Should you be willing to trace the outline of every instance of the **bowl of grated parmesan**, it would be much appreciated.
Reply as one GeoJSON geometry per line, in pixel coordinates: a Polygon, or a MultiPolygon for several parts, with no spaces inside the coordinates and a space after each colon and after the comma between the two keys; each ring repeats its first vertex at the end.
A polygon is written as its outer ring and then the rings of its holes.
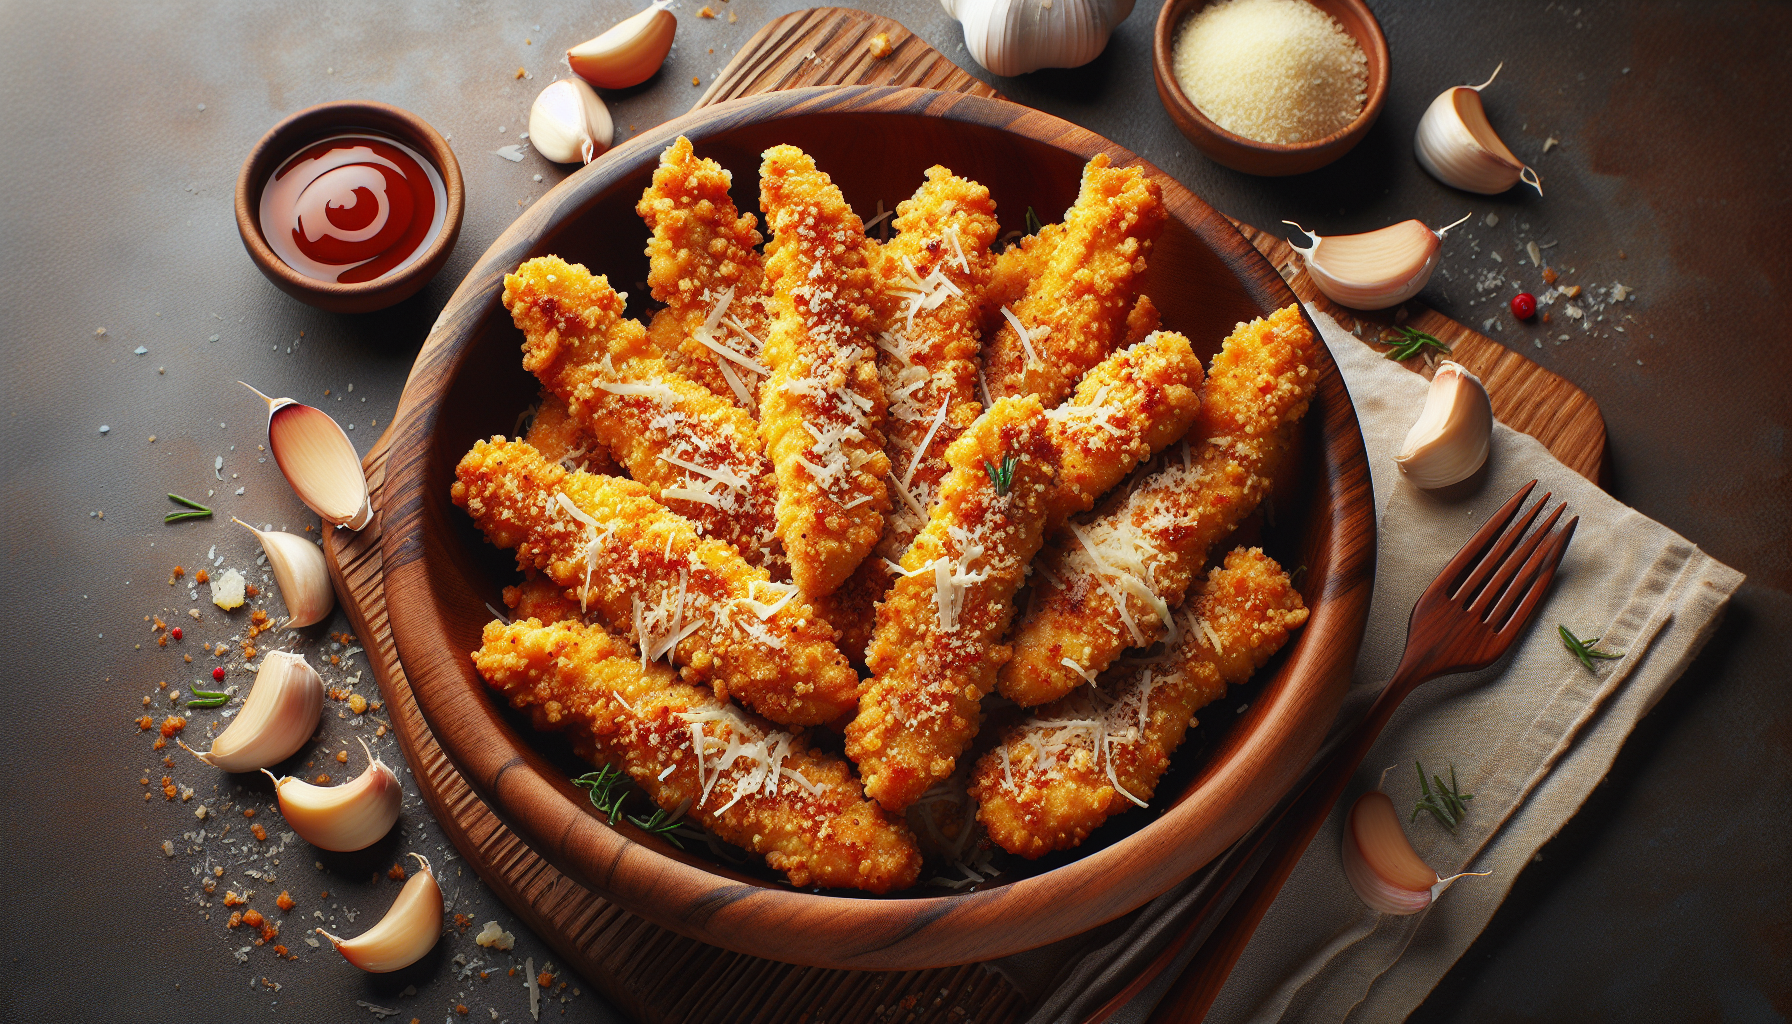
{"type": "Polygon", "coordinates": [[[1207,156],[1226,167],[1254,175],[1283,176],[1311,172],[1340,158],[1363,139],[1383,108],[1390,75],[1387,43],[1377,20],[1362,0],[1172,0],[1161,9],[1154,36],[1154,76],[1161,101],[1179,129],[1207,156]]]}

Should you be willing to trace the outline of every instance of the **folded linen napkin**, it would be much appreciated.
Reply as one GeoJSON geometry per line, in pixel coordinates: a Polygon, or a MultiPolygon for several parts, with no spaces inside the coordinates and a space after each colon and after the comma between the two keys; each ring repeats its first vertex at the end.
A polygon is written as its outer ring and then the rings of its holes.
{"type": "MultiPolygon", "coordinates": [[[[1410,1015],[1485,927],[1526,862],[1571,818],[1607,771],[1628,733],[1689,665],[1743,577],[1672,531],[1628,508],[1556,460],[1539,441],[1497,423],[1489,463],[1481,475],[1444,492],[1424,492],[1402,479],[1392,460],[1424,401],[1428,381],[1394,364],[1309,306],[1351,394],[1365,439],[1373,480],[1379,539],[1376,580],[1369,621],[1340,725],[1356,723],[1392,674],[1403,650],[1410,608],[1461,544],[1524,483],[1535,478],[1581,520],[1548,599],[1511,655],[1486,671],[1427,682],[1404,702],[1256,932],[1208,1017],[1215,1021],[1389,1021],[1410,1015]],[[1344,878],[1339,851],[1344,811],[1391,766],[1384,788],[1400,808],[1419,796],[1414,760],[1445,774],[1453,763],[1463,791],[1476,797],[1455,835],[1425,817],[1407,827],[1418,853],[1444,876],[1465,870],[1493,872],[1455,883],[1429,911],[1410,917],[1383,916],[1364,907],[1344,878]],[[1557,623],[1625,655],[1588,671],[1561,645],[1557,623]]],[[[1117,993],[1174,935],[1215,884],[1218,863],[1094,934],[997,961],[993,965],[1041,1000],[1029,1024],[1078,1024],[1117,993]]],[[[1117,1024],[1144,1022],[1199,943],[1190,943],[1176,964],[1111,1018],[1117,1024]]]]}

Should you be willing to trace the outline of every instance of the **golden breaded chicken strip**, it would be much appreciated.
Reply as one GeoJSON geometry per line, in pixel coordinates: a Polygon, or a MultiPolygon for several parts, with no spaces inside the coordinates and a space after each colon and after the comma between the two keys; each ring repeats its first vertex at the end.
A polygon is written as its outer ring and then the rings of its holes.
{"type": "Polygon", "coordinates": [[[1227,556],[1224,567],[1211,573],[1185,611],[1182,638],[1166,663],[1113,672],[1100,688],[1085,688],[1045,707],[1005,734],[1001,746],[978,759],[970,790],[980,803],[978,815],[993,841],[1008,851],[1030,858],[1076,846],[1108,818],[1135,805],[1145,807],[1199,708],[1223,695],[1228,685],[1242,684],[1278,650],[1309,615],[1286,573],[1258,549],[1237,549],[1227,556]]]}
{"type": "Polygon", "coordinates": [[[585,621],[585,615],[581,608],[576,592],[533,570],[528,570],[522,583],[503,588],[502,600],[515,620],[534,619],[549,625],[562,621],[585,621]]]}
{"type": "Polygon", "coordinates": [[[529,260],[506,278],[502,301],[525,336],[523,366],[565,401],[574,418],[665,506],[701,525],[706,535],[731,543],[752,563],[781,570],[781,555],[774,541],[776,484],[760,444],[756,425],[746,412],[671,369],[651,351],[640,323],[622,317],[623,301],[603,276],[594,277],[583,267],[549,256],[529,260]]]}
{"type": "Polygon", "coordinates": [[[896,236],[881,248],[887,276],[902,304],[878,341],[877,368],[888,404],[885,451],[891,465],[895,502],[874,552],[837,591],[816,603],[818,612],[842,632],[841,646],[851,657],[861,657],[875,626],[875,603],[886,594],[894,578],[885,560],[898,562],[925,525],[938,488],[947,473],[945,450],[983,411],[977,396],[978,351],[981,343],[976,300],[987,284],[995,259],[988,251],[999,230],[988,188],[935,165],[913,197],[898,204],[895,218],[896,236]]]}
{"type": "Polygon", "coordinates": [[[620,767],[667,813],[682,813],[726,841],[761,855],[795,885],[854,888],[879,894],[913,885],[921,864],[913,834],[866,799],[848,764],[837,756],[810,749],[805,740],[735,708],[706,689],[683,682],[658,663],[644,667],[634,649],[597,627],[568,622],[545,626],[533,620],[514,623],[490,622],[473,660],[487,682],[516,708],[528,710],[537,729],[568,732],[576,753],[595,764],[620,767]]]}
{"type": "Polygon", "coordinates": [[[868,793],[888,811],[901,811],[954,770],[955,760],[975,736],[981,721],[979,704],[1009,652],[1000,642],[1013,616],[1013,597],[1043,539],[1054,462],[1044,412],[1034,396],[999,401],[952,445],[947,456],[951,469],[928,525],[902,559],[902,576],[878,610],[878,626],[866,658],[874,677],[864,686],[858,714],[846,728],[846,753],[859,765],[868,793]]]}
{"type": "Polygon", "coordinates": [[[457,466],[452,495],[496,547],[515,550],[519,568],[539,570],[563,587],[575,588],[582,607],[641,646],[645,662],[667,657],[692,682],[708,681],[720,699],[733,694],[768,718],[786,724],[818,724],[836,719],[856,703],[859,679],[832,643],[832,630],[799,601],[794,587],[772,583],[765,570],[750,566],[731,545],[698,535],[693,525],[652,500],[647,489],[634,481],[566,471],[524,444],[499,438],[478,442],[457,466]]]}
{"type": "Polygon", "coordinates": [[[654,299],[667,305],[650,323],[649,332],[670,367],[750,411],[757,409],[757,387],[764,368],[758,359],[768,323],[763,280],[763,260],[757,248],[761,240],[753,214],[740,214],[728,193],[732,175],[713,160],[696,158],[689,140],[681,135],[662,155],[650,185],[637,205],[637,212],[653,232],[646,251],[651,265],[647,281],[654,299]]]}
{"type": "Polygon", "coordinates": [[[865,237],[861,221],[832,182],[802,150],[786,145],[766,150],[761,171],[762,207],[775,238],[767,254],[765,275],[774,318],[763,354],[771,373],[761,388],[760,433],[777,474],[776,530],[790,559],[792,579],[811,598],[830,593],[846,580],[877,542],[891,501],[884,478],[890,473],[881,430],[886,400],[876,371],[873,341],[888,319],[877,244],[865,237]]]}
{"type": "Polygon", "coordinates": [[[539,399],[539,406],[523,439],[550,461],[559,462],[566,468],[608,475],[620,475],[622,471],[606,446],[586,431],[571,414],[563,399],[544,388],[539,399]]]}
{"type": "Polygon", "coordinates": [[[1136,168],[1112,168],[1105,154],[1097,154],[1085,168],[1079,195],[1062,222],[1020,242],[998,286],[1006,286],[1023,275],[1028,281],[1024,295],[997,309],[1004,321],[984,349],[983,364],[986,385],[992,398],[1021,394],[1037,394],[1048,409],[1063,401],[1079,376],[1105,358],[1127,334],[1129,314],[1135,304],[1138,276],[1144,272],[1147,253],[1166,219],[1159,185],[1136,168]]]}
{"type": "Polygon", "coordinates": [[[1083,525],[1073,521],[1053,539],[1038,567],[1043,583],[1035,588],[1029,614],[1013,638],[1014,658],[1002,669],[1001,694],[1025,707],[1058,699],[1111,664],[1125,648],[1148,646],[1165,635],[1169,610],[1177,607],[1214,544],[1253,511],[1268,489],[1316,386],[1318,344],[1294,305],[1236,328],[1214,360],[1202,390],[1200,411],[1181,451],[1113,507],[1083,525]]]}

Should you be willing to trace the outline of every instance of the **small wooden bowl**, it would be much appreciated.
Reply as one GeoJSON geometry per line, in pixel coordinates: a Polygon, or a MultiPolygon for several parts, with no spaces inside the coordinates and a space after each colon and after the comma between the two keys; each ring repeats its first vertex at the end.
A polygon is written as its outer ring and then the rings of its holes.
{"type": "Polygon", "coordinates": [[[1260,142],[1228,132],[1205,115],[1184,93],[1174,74],[1173,47],[1175,34],[1184,17],[1212,0],[1171,0],[1162,7],[1156,22],[1153,49],[1154,75],[1160,99],[1178,128],[1208,157],[1228,168],[1260,176],[1285,176],[1313,171],[1338,159],[1358,144],[1381,113],[1387,95],[1390,63],[1386,40],[1377,19],[1362,0],[1307,0],[1334,19],[1357,41],[1367,59],[1367,96],[1362,113],[1346,128],[1312,142],[1290,145],[1260,142]]]}
{"type": "Polygon", "coordinates": [[[1278,273],[1222,216],[1150,164],[1079,126],[1009,102],[921,89],[859,86],[778,91],[705,108],[628,140],[533,203],[479,260],[448,303],[417,358],[394,420],[381,509],[384,580],[393,637],[420,710],[465,779],[520,837],[570,878],[656,924],[718,946],[785,962],[838,968],[904,970],[990,959],[1063,939],[1133,910],[1210,861],[1263,816],[1297,779],[1341,705],[1366,621],[1376,551],[1372,499],[1364,444],[1337,366],[1321,350],[1318,393],[1304,421],[1301,457],[1259,542],[1299,577],[1312,616],[1290,645],[1237,700],[1204,713],[1211,735],[1179,752],[1149,809],[1120,814],[1079,849],[1033,862],[1007,859],[1010,874],[979,891],[956,893],[924,887],[880,899],[856,892],[795,890],[761,865],[730,866],[702,851],[676,849],[624,821],[611,828],[568,779],[590,767],[570,762],[565,741],[535,733],[484,686],[469,657],[516,572],[511,553],[492,548],[449,497],[456,464],[477,438],[514,433],[517,413],[535,400],[539,383],[519,365],[520,334],[499,302],[504,276],[528,258],[553,253],[624,283],[646,279],[645,230],[634,208],[665,147],[681,134],[732,172],[737,206],[757,208],[759,154],[775,143],[795,143],[811,153],[858,210],[908,197],[935,162],[987,184],[998,201],[1004,229],[1020,228],[1029,203],[1049,219],[1074,201],[1083,165],[1097,152],[1141,168],[1162,186],[1169,221],[1152,251],[1144,288],[1160,306],[1165,327],[1186,333],[1206,360],[1235,324],[1297,301],[1278,273]]]}
{"type": "Polygon", "coordinates": [[[245,248],[260,270],[280,289],[308,304],[333,312],[358,313],[386,308],[414,295],[437,274],[454,248],[464,213],[464,188],[458,163],[446,140],[419,116],[397,107],[373,101],[343,101],[317,105],[291,115],[268,131],[251,151],[239,174],[235,197],[236,219],[245,248]],[[293,271],[269,246],[259,222],[259,205],[264,184],[285,159],[309,144],[342,132],[356,130],[388,136],[408,145],[427,158],[441,175],[447,195],[447,209],[442,227],[417,260],[396,275],[350,284],[322,281],[293,271]]]}

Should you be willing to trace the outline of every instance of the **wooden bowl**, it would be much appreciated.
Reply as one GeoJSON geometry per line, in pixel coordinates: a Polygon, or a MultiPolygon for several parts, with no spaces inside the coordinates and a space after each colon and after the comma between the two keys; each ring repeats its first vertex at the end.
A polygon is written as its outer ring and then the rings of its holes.
{"type": "Polygon", "coordinates": [[[708,107],[636,137],[568,178],[524,213],[486,252],[452,297],[419,355],[395,418],[384,493],[383,552],[391,626],[403,667],[431,729],[471,785],[525,841],[569,877],[666,928],[733,950],[804,965],[879,970],[913,969],[989,959],[1062,939],[1129,912],[1210,861],[1255,823],[1295,781],[1339,709],[1364,628],[1373,574],[1375,540],[1369,473],[1355,414],[1334,363],[1325,354],[1294,486],[1277,494],[1275,522],[1262,541],[1291,568],[1306,566],[1300,585],[1313,615],[1286,652],[1243,692],[1250,706],[1212,711],[1216,742],[1186,748],[1152,809],[1119,816],[1079,851],[1026,863],[1004,884],[960,894],[925,887],[885,899],[838,891],[797,891],[760,867],[734,867],[601,819],[567,776],[590,768],[570,763],[563,742],[534,733],[483,685],[469,660],[504,586],[518,578],[510,554],[490,547],[448,496],[455,465],[477,438],[514,433],[518,413],[535,399],[539,384],[520,368],[520,334],[499,302],[503,276],[529,257],[553,253],[603,272],[638,296],[645,291],[644,228],[633,209],[662,151],[680,133],[733,172],[737,205],[756,209],[759,154],[774,143],[796,143],[812,153],[860,211],[908,197],[936,161],[985,183],[999,200],[1004,229],[1020,228],[1029,203],[1048,219],[1072,203],[1084,163],[1098,151],[1142,168],[1162,185],[1171,220],[1152,253],[1146,284],[1170,327],[1185,332],[1210,354],[1234,324],[1296,301],[1283,280],[1224,218],[1154,167],[1082,128],[1030,109],[995,100],[912,88],[844,87],[783,91],[708,107]]]}
{"type": "Polygon", "coordinates": [[[437,274],[454,248],[464,213],[464,188],[458,163],[446,140],[419,116],[392,105],[370,101],[343,101],[317,105],[291,115],[269,130],[254,147],[240,170],[235,195],[236,219],[245,248],[260,270],[280,289],[308,304],[333,312],[357,313],[384,309],[414,295],[437,274]],[[360,131],[396,138],[427,158],[440,174],[448,197],[445,220],[435,237],[427,242],[420,257],[400,272],[366,282],[345,284],[307,277],[286,264],[267,243],[258,214],[263,187],[282,162],[307,145],[345,131],[360,131]]]}
{"type": "Polygon", "coordinates": [[[1289,145],[1261,142],[1230,133],[1206,116],[1184,93],[1174,74],[1172,49],[1175,34],[1184,17],[1212,0],[1171,0],[1161,8],[1155,27],[1153,50],[1154,75],[1160,99],[1178,128],[1207,156],[1226,167],[1254,175],[1285,176],[1313,171],[1338,159],[1358,144],[1379,116],[1387,95],[1390,63],[1387,43],[1377,19],[1362,0],[1307,0],[1334,19],[1357,41],[1367,59],[1367,96],[1362,113],[1346,128],[1312,142],[1289,145]]]}

